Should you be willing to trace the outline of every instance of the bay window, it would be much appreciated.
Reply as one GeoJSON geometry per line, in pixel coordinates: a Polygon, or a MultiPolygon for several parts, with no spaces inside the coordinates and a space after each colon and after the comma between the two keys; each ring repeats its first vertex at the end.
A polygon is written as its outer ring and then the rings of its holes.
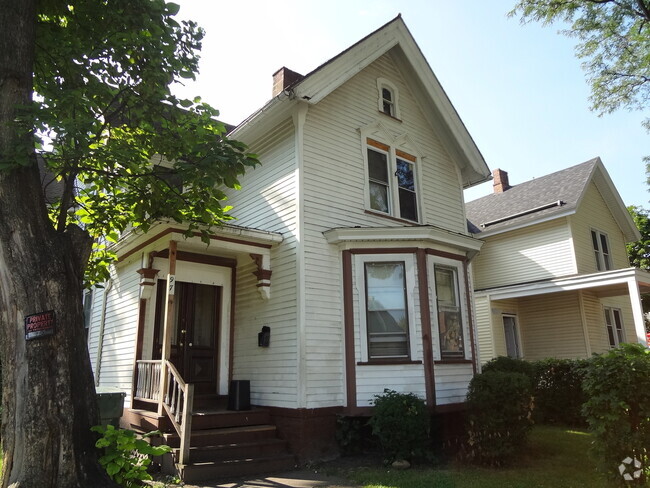
{"type": "Polygon", "coordinates": [[[413,301],[414,277],[413,255],[388,255],[358,255],[356,259],[357,273],[357,283],[359,287],[359,305],[361,358],[363,362],[388,360],[392,361],[409,360],[413,357],[414,325],[413,301]]]}
{"type": "Polygon", "coordinates": [[[432,326],[437,326],[437,346],[436,356],[442,360],[466,360],[469,343],[468,314],[466,303],[465,281],[462,263],[454,260],[440,257],[431,258],[429,276],[433,278],[432,289],[435,294],[433,298],[433,305],[431,309],[432,321],[432,326]]]}

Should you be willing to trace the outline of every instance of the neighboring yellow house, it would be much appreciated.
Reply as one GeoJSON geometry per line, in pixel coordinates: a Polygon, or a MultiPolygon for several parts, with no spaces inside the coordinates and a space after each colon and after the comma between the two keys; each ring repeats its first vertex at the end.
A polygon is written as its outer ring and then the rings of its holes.
{"type": "Polygon", "coordinates": [[[470,232],[486,242],[472,264],[480,359],[482,363],[500,355],[533,360],[548,358],[584,358],[607,350],[623,342],[647,343],[640,295],[650,291],[650,273],[629,267],[625,244],[641,237],[599,157],[578,165],[514,186],[509,186],[507,173],[499,169],[494,170],[494,193],[466,204],[470,232]]]}

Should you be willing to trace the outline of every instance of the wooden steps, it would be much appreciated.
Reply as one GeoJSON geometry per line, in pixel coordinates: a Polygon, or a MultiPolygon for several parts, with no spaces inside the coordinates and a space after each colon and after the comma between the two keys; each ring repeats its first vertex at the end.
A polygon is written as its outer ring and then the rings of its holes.
{"type": "Polygon", "coordinates": [[[290,469],[294,467],[295,460],[293,456],[287,453],[265,457],[241,458],[216,462],[211,462],[195,463],[187,465],[177,465],[181,479],[186,483],[209,480],[216,480],[223,477],[241,476],[272,472],[290,469]]]}
{"type": "MultiPolygon", "coordinates": [[[[171,447],[179,475],[185,483],[209,480],[218,480],[225,477],[251,475],[295,468],[295,457],[290,453],[286,442],[278,437],[277,428],[271,421],[269,411],[260,407],[245,411],[226,411],[221,400],[213,401],[199,397],[198,408],[192,413],[192,429],[190,445],[189,461],[182,465],[178,463],[180,439],[173,429],[163,434],[163,442],[171,447]]],[[[160,419],[155,413],[141,410],[129,410],[127,419],[133,428],[142,425],[165,425],[164,419],[160,419]]]]}

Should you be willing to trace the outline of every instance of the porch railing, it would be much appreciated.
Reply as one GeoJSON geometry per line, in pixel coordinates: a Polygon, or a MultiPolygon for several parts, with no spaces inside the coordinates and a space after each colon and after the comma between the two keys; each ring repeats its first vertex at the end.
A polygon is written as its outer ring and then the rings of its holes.
{"type": "Polygon", "coordinates": [[[189,456],[192,412],[194,396],[194,385],[186,383],[175,367],[167,360],[137,360],[136,365],[137,378],[134,399],[159,403],[162,407],[159,413],[165,412],[180,438],[180,449],[178,462],[185,465],[189,456]]]}
{"type": "Polygon", "coordinates": [[[185,464],[189,457],[191,426],[194,395],[194,385],[185,382],[175,367],[167,359],[163,363],[163,372],[166,376],[163,399],[163,407],[180,438],[179,464],[185,464]]]}
{"type": "Polygon", "coordinates": [[[136,363],[136,385],[134,395],[134,399],[142,401],[158,403],[159,399],[160,385],[162,365],[162,361],[158,360],[138,360],[136,363]]]}

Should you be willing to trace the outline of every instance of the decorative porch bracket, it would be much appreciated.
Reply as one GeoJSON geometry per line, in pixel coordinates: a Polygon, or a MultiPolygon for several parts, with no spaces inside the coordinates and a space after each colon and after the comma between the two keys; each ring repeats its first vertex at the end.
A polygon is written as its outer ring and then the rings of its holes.
{"type": "Polygon", "coordinates": [[[256,265],[258,269],[252,273],[257,277],[257,288],[263,300],[267,300],[270,299],[270,291],[272,270],[270,268],[270,254],[250,254],[250,256],[256,265]]]}
{"type": "Polygon", "coordinates": [[[150,298],[152,294],[153,287],[155,284],[155,279],[159,271],[159,270],[151,268],[142,268],[137,270],[137,271],[141,276],[140,282],[141,292],[140,298],[146,300],[150,298]]]}

